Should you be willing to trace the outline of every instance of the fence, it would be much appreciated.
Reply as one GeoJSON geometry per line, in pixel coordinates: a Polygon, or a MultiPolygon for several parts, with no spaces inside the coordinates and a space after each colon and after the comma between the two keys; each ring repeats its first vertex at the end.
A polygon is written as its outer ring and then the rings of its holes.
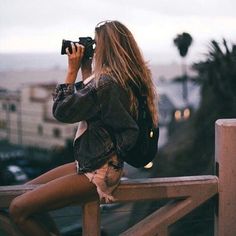
{"type": "MultiPolygon", "coordinates": [[[[215,219],[215,236],[236,236],[236,201],[236,119],[228,119],[226,120],[217,120],[216,125],[215,152],[217,176],[210,175],[202,176],[177,177],[165,178],[136,179],[123,181],[114,194],[117,202],[128,202],[151,200],[174,199],[129,229],[122,233],[123,236],[150,236],[154,235],[163,236],[168,236],[168,227],[182,217],[213,196],[217,195],[215,219]]],[[[100,202],[99,201],[88,202],[83,205],[83,236],[100,236],[100,202]]],[[[37,186],[5,186],[0,188],[0,208],[8,207],[12,199],[22,193],[36,187],[37,186]]],[[[18,235],[6,217],[0,214],[0,230],[2,228],[11,235],[18,235]]]]}

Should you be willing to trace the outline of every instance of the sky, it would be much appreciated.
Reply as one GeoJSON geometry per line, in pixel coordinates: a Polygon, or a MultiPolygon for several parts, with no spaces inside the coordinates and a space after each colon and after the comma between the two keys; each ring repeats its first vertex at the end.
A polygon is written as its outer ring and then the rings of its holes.
{"type": "Polygon", "coordinates": [[[210,40],[214,39],[221,42],[223,37],[232,43],[236,43],[236,0],[148,0],[144,1],[136,0],[92,0],[88,1],[74,0],[67,1],[57,0],[0,0],[0,55],[6,53],[55,53],[60,52],[61,43],[62,39],[77,40],[79,36],[94,36],[94,29],[97,23],[104,20],[118,20],[125,24],[131,31],[134,35],[144,55],[148,59],[162,63],[174,61],[178,56],[178,50],[174,47],[173,40],[177,34],[188,32],[193,38],[193,43],[189,50],[188,57],[188,61],[195,61],[204,56],[208,49],[210,40]]]}

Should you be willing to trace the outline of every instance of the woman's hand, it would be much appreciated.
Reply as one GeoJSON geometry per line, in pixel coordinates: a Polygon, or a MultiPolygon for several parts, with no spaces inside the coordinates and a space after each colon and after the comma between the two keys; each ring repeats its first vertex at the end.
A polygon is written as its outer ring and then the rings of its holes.
{"type": "Polygon", "coordinates": [[[66,48],[66,50],[68,57],[68,67],[66,79],[65,83],[74,83],[76,79],[78,71],[79,71],[81,64],[82,59],[84,54],[84,46],[77,43],[76,42],[76,47],[72,42],[71,46],[72,50],[72,53],[70,53],[68,48],[66,48]]]}

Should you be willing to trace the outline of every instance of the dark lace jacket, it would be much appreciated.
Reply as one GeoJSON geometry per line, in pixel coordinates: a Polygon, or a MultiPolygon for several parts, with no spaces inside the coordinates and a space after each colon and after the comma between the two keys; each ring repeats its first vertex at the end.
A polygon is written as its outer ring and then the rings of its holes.
{"type": "Polygon", "coordinates": [[[110,77],[104,74],[97,83],[93,80],[86,85],[81,82],[74,84],[59,84],[56,88],[53,96],[54,100],[53,109],[53,116],[59,121],[66,123],[73,123],[85,120],[88,126],[87,130],[74,142],[74,149],[75,159],[78,160],[80,165],[79,172],[83,173],[95,170],[104,164],[111,155],[115,153],[119,156],[119,154],[123,154],[133,146],[137,139],[139,130],[137,125],[130,113],[129,104],[129,98],[127,92],[110,77]],[[116,149],[113,142],[111,136],[116,139],[116,149]],[[113,135],[109,135],[111,131],[113,135]]]}

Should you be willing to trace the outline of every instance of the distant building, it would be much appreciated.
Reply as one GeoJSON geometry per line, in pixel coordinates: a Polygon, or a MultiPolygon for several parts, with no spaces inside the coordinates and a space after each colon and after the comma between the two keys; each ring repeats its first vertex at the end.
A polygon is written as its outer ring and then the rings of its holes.
{"type": "Polygon", "coordinates": [[[166,81],[165,80],[157,82],[157,91],[159,95],[159,120],[160,134],[159,147],[163,146],[168,140],[169,135],[180,125],[191,117],[194,111],[198,108],[200,100],[200,87],[193,82],[189,80],[187,85],[189,94],[187,103],[183,98],[182,93],[182,85],[180,82],[172,81],[166,81]]]}
{"type": "Polygon", "coordinates": [[[176,109],[170,98],[169,98],[167,94],[163,93],[159,94],[159,125],[161,126],[165,126],[169,124],[171,122],[172,118],[172,112],[176,109]]]}
{"type": "Polygon", "coordinates": [[[160,125],[164,125],[163,126],[167,125],[174,120],[176,121],[174,122],[180,122],[188,119],[191,115],[191,113],[197,109],[199,105],[200,99],[200,87],[193,82],[189,81],[187,85],[189,94],[188,98],[188,102],[187,102],[183,99],[182,92],[182,85],[180,82],[172,81],[165,81],[159,83],[157,89],[158,89],[159,99],[160,125]]]}
{"type": "Polygon", "coordinates": [[[56,121],[52,114],[52,92],[55,87],[55,84],[35,84],[31,85],[26,85],[19,91],[14,92],[2,89],[0,89],[0,139],[8,140],[10,143],[49,149],[53,147],[63,147],[69,139],[73,139],[76,128],[76,124],[66,124],[56,121]]]}
{"type": "MultiPolygon", "coordinates": [[[[19,91],[14,92],[3,89],[0,88],[0,139],[8,140],[10,143],[28,146],[33,146],[48,149],[55,147],[64,147],[67,141],[73,139],[78,124],[66,124],[56,121],[52,114],[52,92],[56,84],[36,84],[26,85],[19,91]]],[[[199,94],[200,90],[199,86],[190,81],[188,82],[189,97],[188,104],[183,100],[182,93],[182,84],[178,82],[168,81],[161,81],[157,87],[159,95],[159,125],[161,129],[160,144],[164,144],[167,140],[170,129],[174,129],[179,123],[186,120],[191,116],[192,112],[198,108],[200,98],[199,94]]]]}

